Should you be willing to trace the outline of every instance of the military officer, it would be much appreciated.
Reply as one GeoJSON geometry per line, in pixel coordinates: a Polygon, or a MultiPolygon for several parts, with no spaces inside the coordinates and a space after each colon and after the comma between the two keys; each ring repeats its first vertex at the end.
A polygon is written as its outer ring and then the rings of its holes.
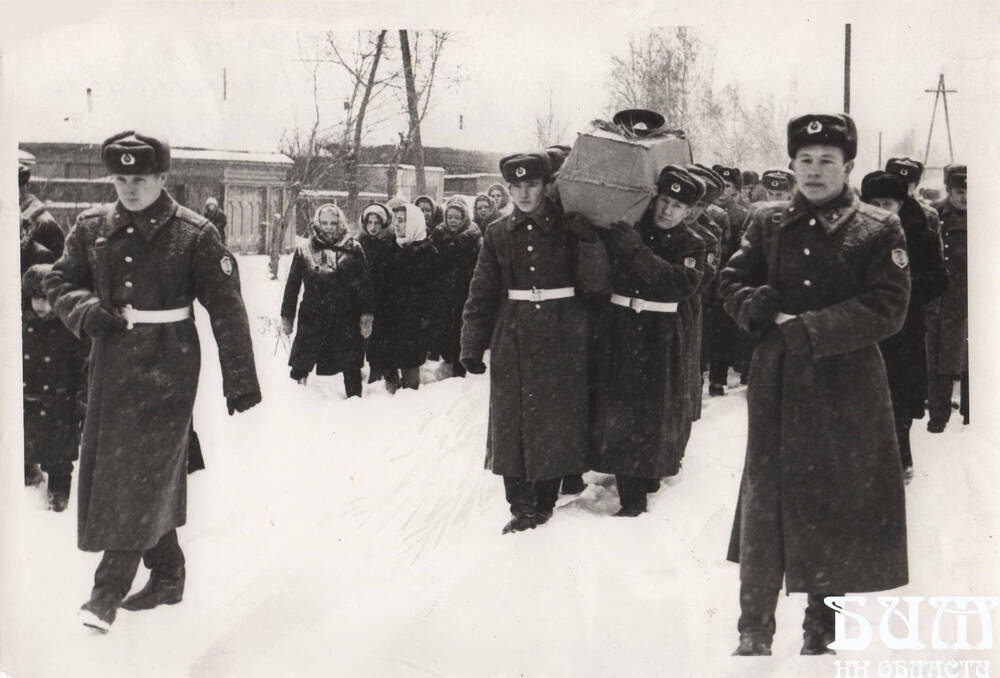
{"type": "Polygon", "coordinates": [[[934,207],[919,196],[918,189],[924,167],[923,163],[908,157],[891,157],[887,162],[885,171],[894,174],[901,176],[906,180],[908,188],[908,195],[916,200],[917,204],[922,208],[926,216],[929,228],[935,233],[940,233],[940,222],[938,213],[934,207]]]}
{"type": "Polygon", "coordinates": [[[761,178],[761,185],[764,187],[767,201],[786,201],[791,199],[796,177],[790,172],[780,168],[778,169],[770,169],[763,172],[761,178]]]}
{"type": "Polygon", "coordinates": [[[164,188],[170,166],[170,146],[155,138],[127,131],[108,138],[102,145],[102,162],[113,179],[118,201],[81,212],[67,239],[65,252],[43,282],[54,311],[77,337],[91,337],[88,401],[81,446],[78,501],[78,546],[85,551],[104,551],[90,599],[80,608],[83,624],[107,632],[119,608],[139,610],[181,602],[185,578],[184,558],[175,530],[186,523],[186,472],[189,437],[200,366],[199,341],[191,306],[195,298],[207,309],[218,348],[228,413],[243,412],[261,400],[236,260],[220,241],[217,229],[207,219],[179,205],[164,188]],[[125,600],[141,559],[152,572],[145,588],[125,600]]]}
{"type": "Polygon", "coordinates": [[[53,262],[62,254],[64,247],[64,235],[58,224],[39,199],[28,191],[31,170],[25,164],[19,164],[18,171],[20,219],[20,244],[21,276],[33,265],[53,262]]]}
{"type": "Polygon", "coordinates": [[[757,201],[754,197],[754,191],[758,188],[760,179],[757,173],[752,171],[747,170],[742,172],[742,183],[741,196],[743,200],[744,206],[749,207],[750,204],[757,201]]]}
{"type": "Polygon", "coordinates": [[[905,237],[897,216],[861,202],[847,183],[857,149],[857,132],[848,115],[807,114],[788,122],[788,151],[798,184],[791,201],[765,203],[753,210],[741,247],[720,275],[725,309],[756,339],[749,375],[747,453],[728,558],[740,563],[740,641],[735,655],[770,655],[776,602],[783,580],[789,592],[808,592],[802,654],[825,654],[834,636],[834,613],[824,602],[824,596],[846,591],[877,591],[905,585],[908,579],[903,481],[886,373],[877,343],[900,331],[905,318],[910,289],[905,237]]]}
{"type": "Polygon", "coordinates": [[[928,401],[930,415],[926,429],[934,434],[943,431],[951,415],[951,396],[954,378],[960,379],[961,409],[964,424],[969,424],[969,390],[967,291],[967,170],[965,165],[947,165],[944,174],[946,197],[934,205],[940,217],[945,266],[948,271],[949,284],[943,295],[930,305],[934,312],[928,314],[928,401]]]}

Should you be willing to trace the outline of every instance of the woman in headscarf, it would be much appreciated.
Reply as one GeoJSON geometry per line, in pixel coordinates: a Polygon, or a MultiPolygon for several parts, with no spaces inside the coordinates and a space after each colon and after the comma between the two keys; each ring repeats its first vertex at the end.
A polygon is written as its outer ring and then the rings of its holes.
{"type": "Polygon", "coordinates": [[[369,358],[374,369],[380,369],[385,376],[387,390],[393,394],[400,386],[415,389],[419,387],[419,368],[424,362],[432,343],[434,320],[439,293],[440,257],[436,248],[427,237],[427,228],[422,210],[413,204],[405,204],[394,209],[394,225],[395,240],[387,246],[375,271],[377,331],[371,337],[369,358]]]}
{"type": "Polygon", "coordinates": [[[487,193],[482,193],[476,196],[474,204],[474,221],[481,233],[485,233],[486,228],[489,223],[499,218],[499,214],[493,201],[487,193]]]}
{"type": "Polygon", "coordinates": [[[436,324],[436,340],[431,352],[441,355],[442,360],[451,365],[453,376],[465,377],[466,371],[459,361],[461,333],[462,313],[482,242],[482,233],[473,225],[466,200],[458,195],[446,202],[444,224],[430,235],[441,256],[441,268],[439,288],[441,295],[438,306],[439,314],[436,324]]]}
{"type": "Polygon", "coordinates": [[[513,210],[514,206],[510,199],[510,194],[506,186],[500,183],[496,183],[488,187],[487,194],[493,201],[499,217],[508,216],[513,210]]]}
{"type": "Polygon", "coordinates": [[[392,216],[388,208],[380,203],[371,203],[363,209],[360,219],[360,233],[358,240],[364,251],[370,268],[380,252],[394,237],[392,230],[392,216]]]}
{"type": "Polygon", "coordinates": [[[420,210],[424,215],[427,232],[428,237],[440,226],[444,218],[442,209],[432,197],[428,195],[419,195],[413,202],[420,210]]]}
{"type": "Polygon", "coordinates": [[[364,339],[371,335],[373,318],[366,260],[360,244],[349,236],[345,215],[336,205],[327,203],[317,208],[313,221],[311,237],[300,240],[292,260],[281,309],[282,327],[285,334],[291,334],[298,304],[298,330],[294,339],[289,359],[291,377],[303,385],[315,366],[317,375],[333,375],[342,372],[347,397],[361,396],[362,391],[360,370],[364,353],[364,339]],[[305,287],[300,305],[298,301],[300,287],[305,287]]]}

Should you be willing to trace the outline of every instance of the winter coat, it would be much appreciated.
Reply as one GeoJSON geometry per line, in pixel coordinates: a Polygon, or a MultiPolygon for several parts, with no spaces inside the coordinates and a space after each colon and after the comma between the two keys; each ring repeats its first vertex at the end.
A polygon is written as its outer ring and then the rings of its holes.
{"type": "MultiPolygon", "coordinates": [[[[425,194],[418,196],[413,200],[413,204],[419,209],[418,201],[425,200],[429,202],[432,208],[430,221],[426,225],[426,234],[428,238],[440,227],[444,219],[444,215],[442,207],[430,196],[425,194]]],[[[423,214],[422,209],[420,214],[423,214]]]]}
{"type": "Polygon", "coordinates": [[[967,212],[955,209],[946,198],[936,205],[940,218],[945,268],[948,272],[948,288],[934,304],[928,318],[928,332],[927,343],[932,365],[936,365],[937,373],[947,375],[956,375],[968,370],[967,255],[967,212]]]}
{"type": "Polygon", "coordinates": [[[360,316],[372,311],[372,296],[369,288],[367,263],[361,245],[349,238],[337,246],[327,245],[315,236],[307,239],[300,239],[290,266],[281,309],[281,317],[290,321],[295,317],[298,304],[298,323],[288,362],[295,373],[308,374],[315,366],[317,375],[330,375],[361,367],[364,355],[364,342],[360,332],[360,316]],[[300,305],[298,301],[300,288],[304,288],[300,305]]]}
{"type": "Polygon", "coordinates": [[[225,212],[221,209],[210,210],[205,209],[203,216],[215,225],[217,230],[218,230],[221,242],[225,245],[227,241],[227,234],[226,229],[228,221],[225,212]]]}
{"type": "MultiPolygon", "coordinates": [[[[423,238],[401,246],[396,241],[390,241],[374,264],[371,277],[375,299],[375,317],[373,333],[369,340],[368,357],[374,369],[414,368],[423,364],[434,340],[434,321],[438,314],[437,302],[440,292],[441,259],[437,249],[429,239],[423,238]]],[[[414,218],[419,218],[422,227],[424,217],[414,205],[408,205],[408,227],[414,218]]]]}
{"type": "Polygon", "coordinates": [[[77,459],[80,439],[81,410],[86,400],[86,360],[89,341],[75,338],[55,314],[40,318],[27,303],[22,309],[23,394],[24,398],[23,414],[24,430],[25,462],[44,465],[66,464],[77,459]]]}
{"type": "Polygon", "coordinates": [[[701,263],[704,273],[699,284],[699,293],[683,302],[686,306],[690,306],[694,324],[692,339],[688,344],[689,354],[688,359],[689,375],[686,381],[688,388],[687,398],[690,421],[700,420],[702,405],[702,342],[705,331],[705,315],[709,310],[717,275],[721,249],[722,230],[707,214],[702,214],[697,220],[684,223],[705,242],[705,250],[704,259],[701,263]]]}
{"type": "Polygon", "coordinates": [[[741,582],[773,588],[781,587],[782,565],[789,592],[868,591],[891,589],[907,583],[906,527],[902,475],[885,368],[876,343],[898,332],[904,323],[910,288],[903,231],[896,216],[860,202],[852,191],[846,190],[819,209],[811,206],[799,192],[792,201],[765,203],[754,210],[741,246],[722,273],[722,293],[728,313],[757,340],[749,367],[747,453],[728,557],[741,565],[741,582]],[[771,321],[759,325],[749,318],[750,299],[756,288],[770,283],[781,295],[780,311],[798,316],[780,326],[771,321]]]}
{"type": "MultiPolygon", "coordinates": [[[[644,478],[659,478],[676,474],[689,436],[691,421],[687,403],[690,345],[694,336],[693,305],[680,303],[676,312],[637,311],[609,303],[604,310],[606,335],[595,347],[599,354],[597,364],[599,384],[592,448],[596,457],[590,466],[597,471],[644,478]]],[[[657,229],[647,211],[638,228],[643,244],[633,258],[614,258],[613,292],[624,296],[663,302],[682,302],[696,296],[704,272],[705,242],[684,224],[668,230],[657,229]]]]}
{"type": "Polygon", "coordinates": [[[906,198],[898,215],[905,233],[911,283],[911,294],[903,330],[879,343],[885,364],[894,412],[897,418],[921,419],[924,415],[924,401],[927,391],[924,311],[927,303],[940,296],[948,286],[948,275],[944,265],[939,236],[928,227],[926,214],[912,198],[906,198]]]}
{"type": "Polygon", "coordinates": [[[446,225],[432,233],[431,240],[439,251],[441,262],[439,288],[440,297],[437,306],[439,313],[432,352],[440,355],[447,362],[457,361],[460,355],[462,314],[483,238],[480,232],[469,220],[467,213],[463,228],[457,233],[452,233],[446,225]]]}
{"type": "Polygon", "coordinates": [[[52,263],[60,257],[64,250],[64,235],[58,224],[39,199],[29,192],[20,202],[20,244],[21,276],[33,265],[41,263],[52,263]]]}
{"type": "Polygon", "coordinates": [[[497,207],[485,192],[476,196],[473,205],[473,209],[474,221],[481,233],[485,233],[486,227],[491,223],[500,217],[497,207]],[[474,206],[482,199],[488,200],[490,205],[490,212],[484,217],[480,219],[474,206]]]}
{"type": "Polygon", "coordinates": [[[588,361],[590,330],[587,305],[580,294],[609,292],[610,266],[605,248],[599,237],[593,242],[581,242],[561,224],[562,216],[553,202],[546,201],[540,215],[528,216],[518,210],[490,225],[485,235],[463,313],[461,357],[481,361],[486,347],[490,346],[490,401],[486,466],[497,474],[536,481],[585,472],[590,418],[588,399],[588,361]],[[508,290],[552,289],[575,286],[577,296],[534,302],[508,299],[508,290]]]}
{"type": "Polygon", "coordinates": [[[739,249],[740,243],[744,230],[748,209],[740,200],[734,198],[726,202],[717,202],[718,206],[726,212],[729,220],[730,229],[729,236],[729,241],[724,253],[720,267],[724,267],[727,262],[729,257],[739,249]]]}
{"type": "MultiPolygon", "coordinates": [[[[200,368],[200,343],[193,318],[165,324],[135,324],[132,329],[113,331],[93,341],[89,361],[88,405],[82,440],[79,482],[78,540],[81,550],[148,550],[168,531],[185,523],[187,445],[200,368]]],[[[50,304],[77,338],[83,336],[83,316],[96,303],[111,311],[129,305],[140,310],[173,309],[190,305],[197,298],[208,311],[219,352],[225,397],[259,393],[250,333],[235,258],[221,243],[215,227],[198,214],[179,205],[164,191],[154,204],[139,214],[128,212],[119,202],[96,206],[83,212],[67,238],[65,254],[43,281],[50,304]]]]}

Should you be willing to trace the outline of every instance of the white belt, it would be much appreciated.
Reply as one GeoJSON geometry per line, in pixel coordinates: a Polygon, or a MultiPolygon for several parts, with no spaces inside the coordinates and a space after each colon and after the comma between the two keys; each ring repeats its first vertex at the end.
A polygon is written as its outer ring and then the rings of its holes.
{"type": "Polygon", "coordinates": [[[537,302],[548,300],[573,297],[575,296],[575,287],[565,287],[563,288],[557,288],[543,289],[533,288],[529,290],[518,290],[512,289],[508,290],[508,299],[515,300],[537,302]]]}
{"type": "Polygon", "coordinates": [[[141,310],[135,309],[129,304],[121,309],[122,315],[126,321],[128,329],[132,329],[135,324],[160,324],[178,322],[192,317],[192,310],[190,306],[171,309],[159,310],[141,310]]]}
{"type": "Polygon", "coordinates": [[[677,312],[678,304],[675,302],[661,302],[651,301],[639,298],[634,298],[612,293],[610,299],[611,303],[634,310],[638,313],[645,311],[651,311],[665,313],[673,313],[677,312]]]}

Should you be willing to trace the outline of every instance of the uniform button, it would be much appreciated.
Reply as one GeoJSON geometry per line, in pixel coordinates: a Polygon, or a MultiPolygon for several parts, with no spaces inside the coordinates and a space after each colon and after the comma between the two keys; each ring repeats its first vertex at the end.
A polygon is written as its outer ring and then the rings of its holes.
{"type": "Polygon", "coordinates": [[[33,333],[34,329],[31,327],[30,327],[26,330],[30,333],[33,333]]]}
{"type": "Polygon", "coordinates": [[[46,363],[50,362],[51,360],[49,356],[44,356],[43,359],[46,363]]]}
{"type": "Polygon", "coordinates": [[[46,383],[46,385],[43,385],[43,390],[47,391],[48,389],[49,391],[49,387],[46,383]]]}
{"type": "Polygon", "coordinates": [[[126,232],[129,234],[135,233],[134,232],[134,227],[129,226],[129,227],[126,228],[126,232]]]}
{"type": "Polygon", "coordinates": [[[130,256],[126,256],[125,255],[124,260],[127,263],[131,263],[133,262],[133,258],[130,256]]]}
{"type": "Polygon", "coordinates": [[[532,224],[528,224],[526,228],[527,228],[528,232],[529,231],[533,230],[533,226],[532,224]]]}
{"type": "Polygon", "coordinates": [[[811,218],[808,222],[810,226],[814,226],[817,223],[815,218],[811,218]]]}
{"type": "Polygon", "coordinates": [[[812,284],[810,280],[807,279],[803,281],[803,284],[808,287],[812,284]]]}
{"type": "Polygon", "coordinates": [[[528,245],[527,247],[527,251],[530,252],[532,252],[534,248],[533,247],[532,245],[528,245]]]}
{"type": "Polygon", "coordinates": [[[150,223],[154,223],[154,224],[158,221],[154,218],[152,219],[150,219],[150,223]]]}
{"type": "Polygon", "coordinates": [[[532,273],[533,272],[537,269],[533,266],[530,266],[529,269],[532,273]]]}
{"type": "Polygon", "coordinates": [[[45,410],[41,410],[40,412],[40,416],[46,416],[46,412],[45,410]]]}
{"type": "Polygon", "coordinates": [[[808,256],[812,253],[811,252],[809,248],[804,248],[803,253],[807,256],[808,256]]]}
{"type": "Polygon", "coordinates": [[[536,303],[535,306],[536,309],[541,309],[541,305],[536,303]]]}
{"type": "Polygon", "coordinates": [[[124,283],[125,287],[130,288],[134,287],[132,281],[125,281],[124,283]]]}
{"type": "Polygon", "coordinates": [[[29,354],[24,354],[24,360],[29,360],[30,357],[29,354]]]}

